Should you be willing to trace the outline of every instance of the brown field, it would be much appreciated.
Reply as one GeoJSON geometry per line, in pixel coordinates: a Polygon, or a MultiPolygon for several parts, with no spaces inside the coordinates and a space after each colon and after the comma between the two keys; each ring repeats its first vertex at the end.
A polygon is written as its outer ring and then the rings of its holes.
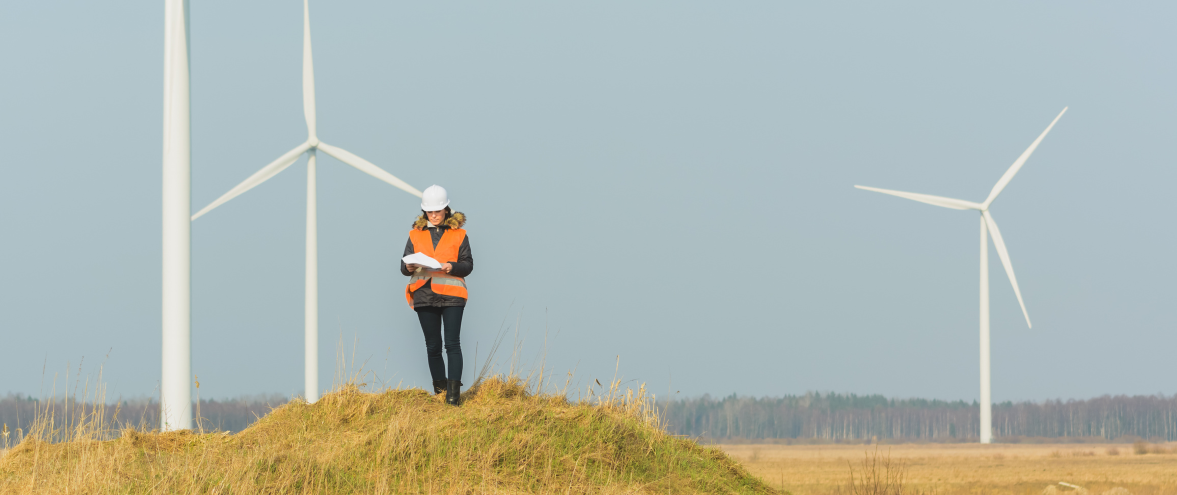
{"type": "MultiPolygon", "coordinates": [[[[903,493],[964,494],[994,493],[1036,495],[1045,493],[1065,495],[1069,493],[1099,495],[1117,488],[1111,495],[1144,495],[1177,494],[1177,444],[1146,444],[1020,444],[912,444],[880,445],[877,452],[881,462],[889,456],[893,465],[902,467],[905,479],[903,493]],[[1079,490],[1059,485],[1059,481],[1079,486],[1079,490]]],[[[862,473],[866,456],[875,454],[875,445],[794,445],[742,444],[716,446],[740,462],[752,473],[774,487],[781,488],[796,495],[849,493],[851,465],[858,476],[862,473]]]]}

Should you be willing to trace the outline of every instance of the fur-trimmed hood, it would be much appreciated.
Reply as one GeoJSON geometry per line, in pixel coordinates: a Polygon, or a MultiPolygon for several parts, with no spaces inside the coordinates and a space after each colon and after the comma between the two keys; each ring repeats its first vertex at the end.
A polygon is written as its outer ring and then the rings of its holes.
{"type": "MultiPolygon", "coordinates": [[[[444,221],[444,225],[452,229],[458,229],[463,227],[466,222],[466,216],[460,212],[452,212],[450,216],[444,221]]],[[[425,214],[421,214],[414,222],[412,226],[414,230],[425,230],[428,225],[428,220],[425,214]]]]}

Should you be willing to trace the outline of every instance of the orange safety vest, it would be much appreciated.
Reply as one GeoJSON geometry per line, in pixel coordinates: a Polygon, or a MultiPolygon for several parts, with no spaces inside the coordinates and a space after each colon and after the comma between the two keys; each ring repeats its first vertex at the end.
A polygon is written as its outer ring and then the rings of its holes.
{"type": "MultiPolygon", "coordinates": [[[[459,248],[467,235],[464,229],[447,229],[434,249],[430,231],[413,229],[409,236],[416,253],[423,253],[442,263],[452,263],[458,261],[459,248]]],[[[450,275],[443,272],[421,268],[413,273],[406,288],[406,298],[410,307],[413,307],[412,292],[419,289],[432,279],[431,288],[434,293],[467,299],[468,295],[464,278],[450,275]]]]}

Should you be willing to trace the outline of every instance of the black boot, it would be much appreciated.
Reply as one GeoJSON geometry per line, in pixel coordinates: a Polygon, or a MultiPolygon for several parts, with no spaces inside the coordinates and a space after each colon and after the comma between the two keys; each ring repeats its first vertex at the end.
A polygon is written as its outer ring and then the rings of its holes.
{"type": "Polygon", "coordinates": [[[451,405],[458,406],[460,397],[460,388],[463,384],[458,380],[448,380],[446,395],[446,402],[451,405]]]}
{"type": "Polygon", "coordinates": [[[446,391],[447,384],[448,380],[443,379],[441,380],[433,380],[433,386],[435,394],[440,394],[446,391]]]}

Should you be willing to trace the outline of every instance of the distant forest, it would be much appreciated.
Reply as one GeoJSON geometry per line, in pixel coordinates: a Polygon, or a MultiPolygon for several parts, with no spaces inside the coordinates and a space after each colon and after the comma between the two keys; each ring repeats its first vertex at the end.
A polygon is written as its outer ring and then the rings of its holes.
{"type": "MultiPolygon", "coordinates": [[[[84,405],[70,400],[68,409],[63,398],[50,400],[10,394],[0,399],[0,422],[6,424],[10,432],[10,444],[15,445],[23,435],[28,433],[29,427],[38,413],[52,418],[56,426],[77,424],[79,415],[91,417],[96,413],[88,403],[84,405]]],[[[277,394],[265,396],[246,396],[229,400],[201,399],[199,407],[202,427],[207,431],[241,431],[274,408],[286,403],[290,399],[277,394]]],[[[124,426],[157,429],[160,423],[159,402],[155,399],[141,398],[121,401],[103,406],[98,413],[110,424],[119,428],[124,426]]]]}
{"type": "MultiPolygon", "coordinates": [[[[896,441],[941,442],[977,441],[979,434],[979,404],[974,402],[909,399],[888,399],[879,395],[860,396],[854,395],[809,393],[805,395],[767,398],[729,396],[717,399],[706,395],[700,398],[675,400],[660,404],[669,430],[677,434],[708,440],[780,441],[859,442],[875,439],[896,441]]],[[[1018,442],[1050,439],[1054,441],[1131,441],[1138,438],[1159,441],[1177,440],[1177,396],[1106,396],[1084,400],[1049,400],[1044,402],[998,403],[993,406],[994,435],[997,442],[1018,442]]]]}
{"type": "MultiPolygon", "coordinates": [[[[888,399],[879,395],[827,394],[813,393],[775,398],[757,398],[732,395],[718,399],[707,396],[658,403],[671,433],[711,441],[744,441],[792,443],[861,442],[872,440],[927,442],[975,442],[979,435],[979,405],[975,402],[910,399],[888,399]]],[[[1085,400],[1001,403],[993,405],[995,442],[1055,441],[1060,442],[1130,441],[1140,439],[1155,441],[1177,441],[1177,396],[1107,396],[1085,400]]],[[[243,430],[260,417],[289,400],[285,396],[275,395],[199,401],[203,429],[235,432],[243,430]]],[[[57,425],[75,424],[79,408],[77,404],[67,409],[60,398],[51,402],[11,394],[0,399],[0,420],[14,433],[10,439],[14,444],[21,434],[27,433],[36,411],[52,411],[57,425]]],[[[104,406],[105,418],[114,418],[121,425],[157,428],[159,424],[159,402],[153,399],[137,399],[104,406]]]]}

